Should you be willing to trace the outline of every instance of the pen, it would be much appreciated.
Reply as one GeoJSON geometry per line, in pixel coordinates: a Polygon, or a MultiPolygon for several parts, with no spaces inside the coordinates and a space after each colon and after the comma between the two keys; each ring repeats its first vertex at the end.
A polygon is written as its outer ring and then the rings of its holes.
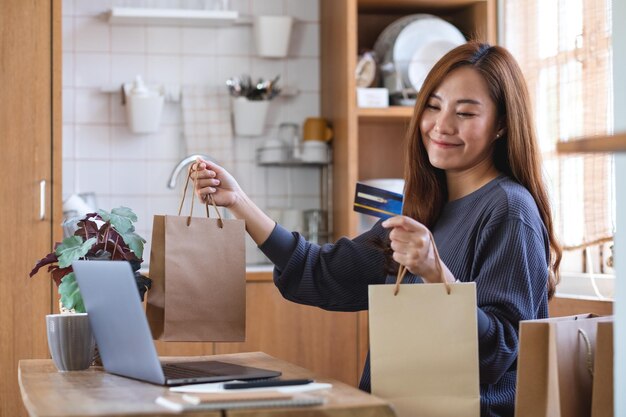
{"type": "Polygon", "coordinates": [[[285,379],[281,380],[275,379],[269,379],[271,380],[248,382],[240,382],[226,383],[222,386],[225,390],[232,389],[239,389],[254,388],[269,387],[286,386],[299,385],[303,385],[308,384],[314,381],[310,379],[285,379]]]}

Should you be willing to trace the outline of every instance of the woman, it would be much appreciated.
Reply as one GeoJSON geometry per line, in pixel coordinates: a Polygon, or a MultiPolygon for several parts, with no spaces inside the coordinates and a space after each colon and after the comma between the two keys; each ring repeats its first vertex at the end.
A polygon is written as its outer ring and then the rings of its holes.
{"type": "MultiPolygon", "coordinates": [[[[308,243],[300,234],[288,232],[269,218],[252,202],[223,168],[205,161],[199,163],[196,191],[203,200],[211,193],[217,204],[228,207],[237,218],[245,219],[249,234],[273,263],[275,283],[285,298],[296,302],[339,311],[356,311],[368,308],[367,285],[395,282],[393,271],[403,264],[409,272],[404,282],[438,282],[440,278],[431,243],[430,230],[438,249],[445,278],[450,281],[476,282],[480,364],[481,412],[483,416],[513,416],[514,407],[519,321],[548,317],[548,298],[553,295],[557,281],[561,252],[555,237],[548,197],[541,176],[541,161],[532,121],[529,98],[522,74],[513,57],[504,48],[476,43],[467,43],[449,52],[431,70],[420,92],[408,133],[403,214],[378,223],[369,231],[351,240],[343,238],[332,244],[320,246],[308,243]]],[[[359,387],[369,391],[369,358],[359,387]]]]}

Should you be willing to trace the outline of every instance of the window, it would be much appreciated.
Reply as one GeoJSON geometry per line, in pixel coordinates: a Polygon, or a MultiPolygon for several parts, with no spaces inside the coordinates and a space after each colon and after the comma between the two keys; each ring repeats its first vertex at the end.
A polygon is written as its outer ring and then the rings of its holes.
{"type": "Polygon", "coordinates": [[[545,175],[548,183],[558,235],[564,248],[564,257],[561,269],[564,286],[569,286],[568,277],[591,278],[592,294],[601,297],[612,297],[612,284],[602,289],[600,283],[612,281],[612,270],[606,261],[610,255],[615,223],[614,173],[612,156],[606,155],[561,156],[555,153],[556,141],[611,133],[613,124],[612,91],[611,0],[502,0],[502,44],[513,53],[523,70],[533,102],[537,132],[543,154],[545,175]]]}

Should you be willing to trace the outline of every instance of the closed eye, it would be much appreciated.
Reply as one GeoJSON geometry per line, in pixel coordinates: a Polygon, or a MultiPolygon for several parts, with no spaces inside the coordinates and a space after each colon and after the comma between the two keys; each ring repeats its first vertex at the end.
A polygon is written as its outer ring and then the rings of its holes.
{"type": "Polygon", "coordinates": [[[473,113],[459,112],[458,111],[457,115],[464,118],[468,118],[476,116],[477,115],[473,113]]]}
{"type": "Polygon", "coordinates": [[[426,104],[426,108],[428,109],[437,110],[440,108],[435,105],[430,104],[426,104]]]}

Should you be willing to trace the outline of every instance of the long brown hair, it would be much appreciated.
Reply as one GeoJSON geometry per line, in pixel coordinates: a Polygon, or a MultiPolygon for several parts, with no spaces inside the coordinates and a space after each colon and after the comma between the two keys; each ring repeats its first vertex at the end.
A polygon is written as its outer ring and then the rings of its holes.
{"type": "Polygon", "coordinates": [[[478,71],[486,81],[490,96],[496,105],[498,128],[504,128],[504,135],[495,142],[493,158],[496,169],[512,178],[528,190],[536,202],[541,217],[548,233],[550,249],[548,291],[548,298],[552,297],[559,279],[559,266],[561,259],[561,248],[555,236],[549,200],[541,170],[541,156],[535,132],[528,90],[520,68],[511,54],[504,48],[476,42],[469,42],[452,50],[437,62],[426,78],[419,92],[408,132],[405,171],[405,187],[404,214],[417,220],[430,228],[434,226],[448,197],[445,172],[431,165],[420,133],[420,121],[429,97],[451,71],[462,66],[468,66],[478,71]]]}

